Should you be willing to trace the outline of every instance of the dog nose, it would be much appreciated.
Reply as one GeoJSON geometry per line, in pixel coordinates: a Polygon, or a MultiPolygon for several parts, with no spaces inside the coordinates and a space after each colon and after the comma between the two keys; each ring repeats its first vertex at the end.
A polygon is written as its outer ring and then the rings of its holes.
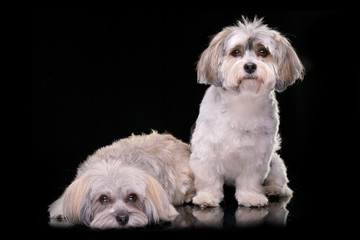
{"type": "Polygon", "coordinates": [[[244,70],[248,73],[250,74],[254,72],[255,72],[255,71],[257,67],[257,65],[253,63],[249,62],[250,63],[246,63],[244,66],[244,70]]]}
{"type": "Polygon", "coordinates": [[[125,225],[126,225],[129,219],[129,218],[128,214],[122,214],[117,216],[116,215],[116,220],[118,223],[119,224],[124,226],[125,225]]]}

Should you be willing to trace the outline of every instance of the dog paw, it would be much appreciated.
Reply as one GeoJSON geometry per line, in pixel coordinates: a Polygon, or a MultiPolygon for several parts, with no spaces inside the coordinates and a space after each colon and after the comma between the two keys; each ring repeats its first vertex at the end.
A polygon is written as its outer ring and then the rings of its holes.
{"type": "Polygon", "coordinates": [[[236,198],[238,202],[238,204],[247,207],[260,207],[264,206],[268,204],[268,200],[265,195],[257,193],[254,193],[249,192],[245,193],[241,193],[236,195],[236,198]]]}
{"type": "Polygon", "coordinates": [[[264,186],[264,188],[266,195],[271,196],[276,196],[285,197],[292,196],[293,192],[287,185],[282,186],[278,185],[267,185],[269,186],[264,186]]]}
{"type": "Polygon", "coordinates": [[[217,199],[210,194],[208,193],[204,193],[198,193],[192,200],[193,204],[200,206],[202,208],[211,207],[215,207],[219,206],[220,200],[217,199]]]}

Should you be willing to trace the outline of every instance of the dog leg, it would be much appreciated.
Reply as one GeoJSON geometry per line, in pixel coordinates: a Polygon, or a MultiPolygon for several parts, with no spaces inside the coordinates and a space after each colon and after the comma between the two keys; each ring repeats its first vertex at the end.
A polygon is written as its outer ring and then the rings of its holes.
{"type": "Polygon", "coordinates": [[[194,204],[198,205],[202,208],[211,207],[217,207],[224,197],[223,193],[223,189],[224,179],[222,175],[208,166],[203,166],[201,167],[194,167],[195,181],[195,185],[197,194],[192,200],[194,204]]]}
{"type": "Polygon", "coordinates": [[[264,184],[264,188],[266,195],[277,195],[281,197],[285,197],[290,196],[292,195],[292,191],[287,185],[289,181],[287,177],[285,164],[278,154],[275,153],[272,157],[270,167],[271,165],[270,171],[265,180],[264,184]]]}
{"type": "Polygon", "coordinates": [[[241,174],[236,180],[236,191],[235,196],[238,202],[238,204],[247,207],[259,207],[264,206],[268,204],[268,200],[266,196],[263,194],[262,179],[261,175],[257,174],[254,174],[254,171],[250,171],[249,174],[244,174],[246,173],[241,174]]]}

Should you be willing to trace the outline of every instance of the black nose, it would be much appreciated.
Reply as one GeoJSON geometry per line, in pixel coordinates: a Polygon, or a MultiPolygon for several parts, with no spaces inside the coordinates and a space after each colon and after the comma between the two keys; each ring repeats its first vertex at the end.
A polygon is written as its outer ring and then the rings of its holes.
{"type": "Polygon", "coordinates": [[[257,65],[253,63],[249,62],[251,63],[246,63],[244,66],[244,70],[248,73],[250,74],[254,72],[255,72],[255,71],[257,67],[257,65]]]}
{"type": "Polygon", "coordinates": [[[128,214],[123,214],[116,216],[116,219],[119,225],[126,225],[129,219],[129,218],[128,214]]]}

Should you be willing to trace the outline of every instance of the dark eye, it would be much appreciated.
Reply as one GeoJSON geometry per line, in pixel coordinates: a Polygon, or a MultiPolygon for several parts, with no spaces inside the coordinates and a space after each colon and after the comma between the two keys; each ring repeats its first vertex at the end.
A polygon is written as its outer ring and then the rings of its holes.
{"type": "Polygon", "coordinates": [[[137,199],[137,195],[135,194],[130,194],[128,197],[128,201],[133,202],[135,202],[137,199]]]}
{"type": "Polygon", "coordinates": [[[257,55],[262,57],[266,57],[269,53],[268,52],[265,48],[261,48],[261,50],[260,48],[257,55]]]}
{"type": "Polygon", "coordinates": [[[104,205],[110,203],[110,198],[106,195],[101,195],[99,199],[100,203],[104,205]]]}
{"type": "Polygon", "coordinates": [[[241,51],[237,49],[236,49],[232,51],[231,54],[233,57],[237,57],[241,56],[241,51]]]}

